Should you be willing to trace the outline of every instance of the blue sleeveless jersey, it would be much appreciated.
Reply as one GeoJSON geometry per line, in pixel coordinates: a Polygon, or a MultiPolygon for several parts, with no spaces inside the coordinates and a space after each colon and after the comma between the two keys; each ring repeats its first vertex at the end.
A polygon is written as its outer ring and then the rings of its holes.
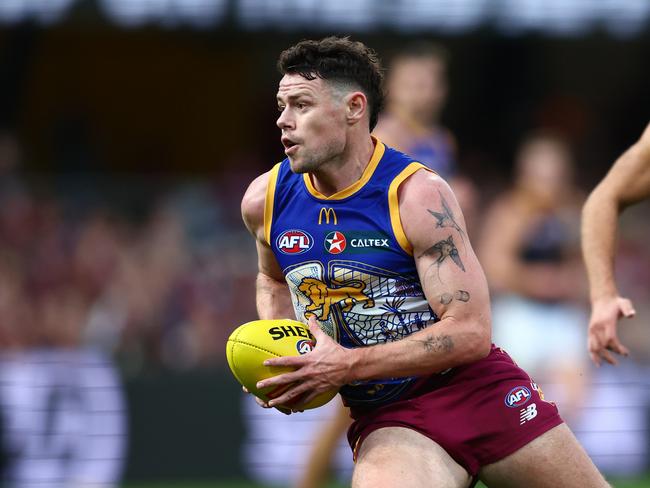
{"type": "MultiPolygon", "coordinates": [[[[320,194],[314,187],[308,175],[293,174],[287,158],[272,169],[267,190],[265,213],[265,237],[284,273],[291,295],[296,317],[305,322],[314,314],[324,332],[347,348],[362,347],[398,340],[438,320],[424,296],[417,273],[411,247],[402,229],[399,213],[397,192],[400,184],[423,165],[375,140],[374,153],[360,180],[347,189],[328,197],[320,194]]],[[[340,391],[347,405],[354,406],[383,404],[399,397],[416,378],[388,378],[344,386],[340,391]]]]}

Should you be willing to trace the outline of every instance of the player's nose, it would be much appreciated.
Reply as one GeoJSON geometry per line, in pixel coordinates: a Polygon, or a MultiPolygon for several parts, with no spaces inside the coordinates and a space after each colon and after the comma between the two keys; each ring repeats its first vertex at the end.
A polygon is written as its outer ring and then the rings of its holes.
{"type": "Polygon", "coordinates": [[[290,111],[285,108],[280,114],[276,122],[277,126],[281,129],[290,129],[294,128],[294,123],[289,113],[290,111]]]}

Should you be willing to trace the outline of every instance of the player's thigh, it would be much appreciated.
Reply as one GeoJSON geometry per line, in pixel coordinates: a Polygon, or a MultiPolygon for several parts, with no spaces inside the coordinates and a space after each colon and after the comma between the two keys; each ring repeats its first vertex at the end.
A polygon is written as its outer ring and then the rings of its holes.
{"type": "Polygon", "coordinates": [[[432,488],[465,488],[469,486],[471,478],[465,469],[457,463],[436,443],[427,437],[411,429],[399,427],[385,427],[372,432],[362,443],[357,458],[352,481],[352,488],[432,488]]]}
{"type": "Polygon", "coordinates": [[[488,486],[498,488],[601,488],[610,486],[601,475],[566,424],[561,424],[543,434],[512,454],[497,462],[486,466],[481,469],[479,476],[488,486]]]}

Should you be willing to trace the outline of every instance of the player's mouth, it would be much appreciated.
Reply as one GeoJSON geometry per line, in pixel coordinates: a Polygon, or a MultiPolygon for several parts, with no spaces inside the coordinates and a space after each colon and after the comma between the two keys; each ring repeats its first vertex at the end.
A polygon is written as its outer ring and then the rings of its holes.
{"type": "Polygon", "coordinates": [[[294,153],[297,149],[299,145],[299,144],[292,140],[288,138],[284,137],[282,137],[281,141],[285,149],[285,153],[288,157],[289,156],[294,153]]]}

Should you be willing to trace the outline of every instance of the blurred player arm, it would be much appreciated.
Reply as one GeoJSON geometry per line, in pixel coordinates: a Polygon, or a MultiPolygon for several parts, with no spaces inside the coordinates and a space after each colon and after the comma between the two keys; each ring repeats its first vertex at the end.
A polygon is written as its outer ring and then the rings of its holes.
{"type": "Polygon", "coordinates": [[[265,238],[264,225],[264,209],[269,173],[265,173],[253,181],[243,197],[241,207],[243,220],[247,228],[255,238],[258,258],[258,272],[256,282],[256,301],[257,311],[260,319],[290,318],[295,319],[294,312],[288,288],[282,272],[272,251],[265,238]]]}
{"type": "Polygon", "coordinates": [[[607,175],[597,186],[589,196],[583,208],[582,235],[583,253],[589,276],[592,302],[606,296],[614,296],[618,294],[614,278],[614,256],[618,214],[628,206],[650,196],[650,126],[649,124],[640,140],[626,151],[614,164],[607,175]]]}
{"type": "Polygon", "coordinates": [[[619,295],[614,276],[614,263],[619,214],[628,206],[650,197],[650,125],[648,125],[640,139],[618,158],[606,176],[591,193],[584,206],[582,216],[582,250],[589,280],[592,312],[589,328],[589,348],[592,359],[598,365],[602,359],[612,364],[616,364],[616,360],[610,351],[626,355],[628,350],[619,342],[616,333],[617,320],[622,316],[629,317],[635,315],[632,303],[619,295]]]}

